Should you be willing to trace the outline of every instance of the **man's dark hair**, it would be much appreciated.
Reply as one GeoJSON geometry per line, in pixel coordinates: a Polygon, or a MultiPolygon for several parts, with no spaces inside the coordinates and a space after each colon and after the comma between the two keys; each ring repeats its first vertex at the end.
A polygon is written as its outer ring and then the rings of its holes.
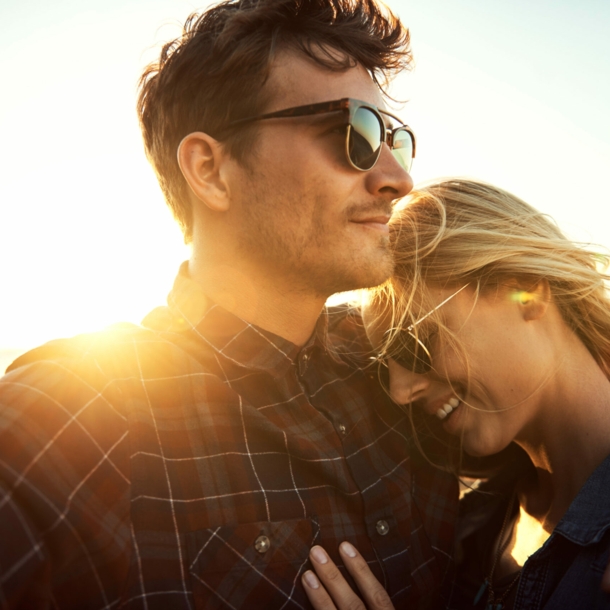
{"type": "Polygon", "coordinates": [[[184,26],[182,36],[166,44],[162,49],[159,60],[146,67],[139,82],[138,112],[147,155],[155,170],[166,200],[183,231],[186,243],[192,239],[192,214],[187,184],[180,171],[176,154],[179,143],[189,132],[202,131],[223,142],[229,153],[239,162],[247,166],[247,153],[254,143],[255,126],[226,131],[227,125],[232,121],[260,113],[267,101],[261,91],[276,51],[291,48],[298,50],[330,70],[344,70],[358,63],[366,69],[382,90],[394,73],[410,66],[409,33],[392,13],[379,7],[374,0],[227,0],[202,13],[191,13],[184,26]],[[340,54],[328,52],[328,48],[339,50],[340,54]]]}

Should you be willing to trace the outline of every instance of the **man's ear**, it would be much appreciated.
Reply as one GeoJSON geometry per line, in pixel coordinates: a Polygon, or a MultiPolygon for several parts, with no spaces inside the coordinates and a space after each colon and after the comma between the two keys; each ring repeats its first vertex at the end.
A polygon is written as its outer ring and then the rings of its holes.
{"type": "Polygon", "coordinates": [[[193,132],[185,137],[178,146],[177,157],[178,163],[185,179],[196,198],[213,211],[224,212],[228,210],[230,203],[230,194],[225,175],[223,164],[227,162],[228,155],[219,142],[207,134],[200,132],[193,132]]]}
{"type": "Polygon", "coordinates": [[[551,293],[549,284],[547,280],[540,280],[536,285],[525,290],[521,289],[517,289],[514,294],[514,297],[521,307],[524,320],[530,321],[542,318],[545,314],[551,300],[551,293]]]}

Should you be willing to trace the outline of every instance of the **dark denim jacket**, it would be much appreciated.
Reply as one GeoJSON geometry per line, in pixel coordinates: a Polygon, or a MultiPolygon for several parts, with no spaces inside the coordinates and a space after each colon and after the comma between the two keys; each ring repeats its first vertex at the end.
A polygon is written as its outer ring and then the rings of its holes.
{"type": "MultiPolygon", "coordinates": [[[[610,609],[610,595],[603,593],[600,589],[601,578],[610,558],[610,457],[609,455],[591,475],[545,544],[529,558],[523,567],[514,602],[514,610],[577,610],[610,609]]],[[[467,510],[462,523],[466,536],[468,528],[478,527],[493,516],[503,515],[515,481],[506,480],[499,500],[498,493],[493,493],[471,510],[467,510]]],[[[466,605],[464,598],[452,602],[451,608],[473,608],[472,600],[466,605]]]]}

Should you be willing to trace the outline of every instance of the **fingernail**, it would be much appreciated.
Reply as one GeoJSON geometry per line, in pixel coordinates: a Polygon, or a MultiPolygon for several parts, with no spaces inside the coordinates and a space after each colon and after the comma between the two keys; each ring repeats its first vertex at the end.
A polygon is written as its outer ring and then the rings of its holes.
{"type": "Polygon", "coordinates": [[[314,546],[311,550],[311,555],[317,563],[324,564],[328,563],[328,557],[326,553],[323,548],[318,546],[314,546]]]}
{"type": "Polygon", "coordinates": [[[342,542],[340,546],[340,550],[346,555],[351,558],[352,558],[356,557],[357,553],[355,548],[348,542],[342,542]]]}
{"type": "Polygon", "coordinates": [[[320,585],[320,584],[318,580],[312,571],[307,571],[303,574],[303,578],[306,583],[310,588],[314,589],[318,589],[320,585]]]}

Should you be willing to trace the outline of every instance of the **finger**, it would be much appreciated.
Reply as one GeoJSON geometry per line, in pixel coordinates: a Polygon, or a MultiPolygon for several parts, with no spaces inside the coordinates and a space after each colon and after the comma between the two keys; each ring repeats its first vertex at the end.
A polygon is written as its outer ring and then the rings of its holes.
{"type": "Polygon", "coordinates": [[[347,582],[341,573],[321,546],[314,546],[310,551],[310,559],[318,577],[327,593],[332,599],[334,606],[329,606],[329,608],[335,607],[341,610],[366,610],[365,605],[347,582]]]}
{"type": "Polygon", "coordinates": [[[337,608],[321,583],[314,573],[310,569],[302,575],[301,580],[308,598],[315,610],[337,610],[337,608]]]}
{"type": "Polygon", "coordinates": [[[606,568],[606,569],[603,575],[601,583],[601,589],[606,592],[610,594],[610,563],[606,568]]]}
{"type": "Polygon", "coordinates": [[[343,542],[338,549],[350,574],[356,583],[367,605],[370,610],[384,610],[393,609],[394,607],[389,596],[381,584],[373,574],[365,560],[357,551],[354,546],[347,542],[343,542]]]}

